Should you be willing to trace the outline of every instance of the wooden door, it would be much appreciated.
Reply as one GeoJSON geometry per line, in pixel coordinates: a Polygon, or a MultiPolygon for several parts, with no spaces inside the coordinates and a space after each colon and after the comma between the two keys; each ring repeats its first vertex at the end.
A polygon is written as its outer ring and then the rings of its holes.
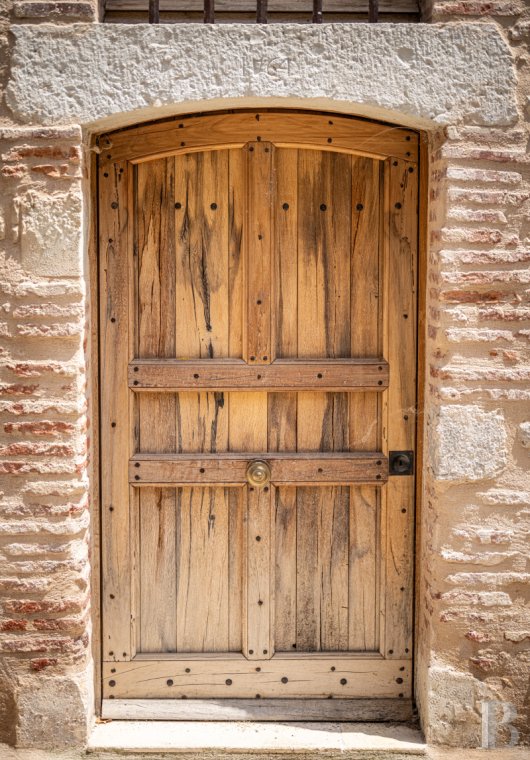
{"type": "Polygon", "coordinates": [[[415,447],[416,295],[418,136],[412,131],[334,115],[247,111],[184,118],[105,135],[99,160],[100,301],[103,614],[103,714],[110,717],[162,717],[356,719],[408,717],[411,701],[414,479],[408,466],[415,447]],[[250,471],[257,466],[263,480],[252,481],[250,471]]]}

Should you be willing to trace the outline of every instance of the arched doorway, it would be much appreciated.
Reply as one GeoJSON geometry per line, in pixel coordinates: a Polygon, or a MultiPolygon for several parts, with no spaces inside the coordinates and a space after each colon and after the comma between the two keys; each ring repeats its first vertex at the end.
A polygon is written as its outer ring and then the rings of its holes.
{"type": "Polygon", "coordinates": [[[338,115],[262,109],[184,117],[108,134],[108,149],[99,156],[99,216],[103,621],[103,715],[111,717],[199,717],[277,719],[402,719],[410,714],[412,691],[412,639],[415,411],[416,403],[416,274],[418,223],[418,134],[410,130],[338,115]]]}

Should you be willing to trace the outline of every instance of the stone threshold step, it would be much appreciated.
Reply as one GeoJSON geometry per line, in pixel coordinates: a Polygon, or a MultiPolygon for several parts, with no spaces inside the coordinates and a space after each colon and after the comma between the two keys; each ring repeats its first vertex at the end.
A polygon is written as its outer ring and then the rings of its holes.
{"type": "Polygon", "coordinates": [[[130,721],[114,720],[107,723],[100,723],[94,729],[89,740],[88,751],[94,757],[103,760],[125,754],[129,760],[136,756],[166,757],[175,756],[182,760],[205,760],[253,757],[281,759],[295,756],[310,760],[321,758],[361,758],[365,760],[400,760],[414,756],[426,756],[426,746],[420,731],[407,725],[375,723],[307,723],[207,722],[130,721]]]}

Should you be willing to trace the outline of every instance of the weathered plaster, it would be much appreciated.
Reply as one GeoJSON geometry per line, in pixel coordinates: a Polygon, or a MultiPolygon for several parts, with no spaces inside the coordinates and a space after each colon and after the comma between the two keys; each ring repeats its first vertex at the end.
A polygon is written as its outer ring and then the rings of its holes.
{"type": "Polygon", "coordinates": [[[516,121],[515,84],[511,53],[496,27],[488,24],[455,26],[334,24],[310,27],[293,24],[262,26],[235,25],[207,26],[196,24],[166,26],[74,24],[66,28],[49,25],[11,27],[15,40],[7,102],[15,117],[23,123],[54,124],[72,121],[86,124],[117,114],[135,112],[135,120],[142,119],[142,110],[157,108],[159,117],[175,111],[175,106],[222,99],[225,107],[231,99],[275,98],[275,105],[292,97],[349,103],[362,105],[364,114],[374,117],[390,112],[422,121],[455,124],[465,119],[470,124],[507,125],[516,121]]]}

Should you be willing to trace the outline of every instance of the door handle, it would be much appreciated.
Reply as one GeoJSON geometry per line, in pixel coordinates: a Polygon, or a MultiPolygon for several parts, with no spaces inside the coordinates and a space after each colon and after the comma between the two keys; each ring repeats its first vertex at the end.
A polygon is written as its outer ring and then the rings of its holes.
{"type": "Polygon", "coordinates": [[[270,466],[264,461],[260,460],[254,460],[247,466],[246,475],[249,485],[256,487],[262,487],[266,485],[270,482],[271,474],[270,466]]]}

